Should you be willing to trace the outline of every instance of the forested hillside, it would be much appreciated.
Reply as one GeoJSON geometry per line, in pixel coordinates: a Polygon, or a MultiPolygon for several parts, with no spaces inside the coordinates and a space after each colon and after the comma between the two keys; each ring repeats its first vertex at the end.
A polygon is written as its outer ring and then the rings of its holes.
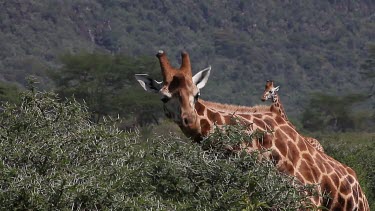
{"type": "MultiPolygon", "coordinates": [[[[281,1],[269,0],[256,2],[238,1],[162,1],[150,0],[138,1],[98,0],[32,1],[0,1],[0,43],[2,51],[0,53],[0,80],[25,84],[25,76],[32,74],[39,76],[42,87],[50,89],[55,86],[47,76],[47,71],[62,66],[61,55],[82,52],[96,52],[134,56],[147,56],[152,58],[159,49],[166,50],[175,66],[179,60],[179,52],[184,49],[190,53],[195,72],[209,65],[213,68],[209,83],[202,93],[203,98],[222,102],[249,105],[258,104],[266,80],[271,79],[280,87],[280,95],[287,111],[295,119],[308,105],[311,93],[322,92],[336,96],[341,96],[351,93],[367,93],[374,79],[363,77],[360,65],[367,59],[369,46],[375,42],[375,2],[366,0],[356,1],[281,1]]],[[[361,109],[369,110],[374,102],[373,98],[363,102],[361,109]]]]}

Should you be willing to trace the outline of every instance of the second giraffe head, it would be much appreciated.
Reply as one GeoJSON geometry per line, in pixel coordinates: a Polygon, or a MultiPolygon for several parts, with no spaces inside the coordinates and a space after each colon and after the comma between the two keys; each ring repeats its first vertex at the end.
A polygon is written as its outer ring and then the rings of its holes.
{"type": "Polygon", "coordinates": [[[270,100],[275,101],[277,94],[276,92],[279,91],[279,86],[275,87],[274,86],[274,82],[271,80],[267,80],[265,87],[264,93],[261,99],[263,101],[267,101],[265,100],[272,99],[270,100]]]}

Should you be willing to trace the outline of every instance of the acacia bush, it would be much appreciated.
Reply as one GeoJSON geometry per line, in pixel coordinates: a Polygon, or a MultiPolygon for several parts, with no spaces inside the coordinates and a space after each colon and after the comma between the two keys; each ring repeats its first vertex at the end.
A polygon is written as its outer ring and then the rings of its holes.
{"type": "Polygon", "coordinates": [[[104,125],[94,125],[90,122],[86,107],[74,101],[61,103],[54,93],[24,92],[19,106],[7,104],[0,116],[0,157],[1,161],[0,182],[1,187],[0,200],[0,206],[2,210],[28,209],[39,210],[61,209],[65,208],[78,209],[86,208],[93,209],[108,205],[111,195],[111,187],[107,183],[111,177],[116,175],[115,161],[120,160],[129,142],[123,141],[130,135],[121,133],[114,128],[104,125]]]}
{"type": "MultiPolygon", "coordinates": [[[[0,210],[105,210],[110,209],[161,210],[294,210],[301,207],[307,200],[306,192],[311,192],[313,187],[301,186],[292,178],[278,173],[271,161],[258,160],[256,153],[249,155],[245,153],[225,154],[220,146],[209,144],[209,148],[203,151],[201,145],[188,143],[174,134],[155,137],[145,140],[137,133],[122,132],[114,127],[113,121],[104,121],[100,124],[95,124],[89,121],[90,116],[85,106],[75,101],[61,102],[55,94],[48,92],[27,91],[22,94],[21,104],[17,105],[5,104],[4,109],[0,114],[0,210]]],[[[240,128],[230,127],[217,132],[204,143],[210,143],[212,139],[222,141],[242,141],[251,137],[240,132],[240,128]]]]}

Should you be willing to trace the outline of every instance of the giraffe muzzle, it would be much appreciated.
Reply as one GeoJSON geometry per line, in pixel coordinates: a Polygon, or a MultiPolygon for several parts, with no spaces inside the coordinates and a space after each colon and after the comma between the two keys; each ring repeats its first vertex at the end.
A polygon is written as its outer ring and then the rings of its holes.
{"type": "Polygon", "coordinates": [[[185,127],[192,127],[195,122],[195,118],[194,115],[184,114],[186,115],[182,114],[184,115],[181,115],[182,119],[182,125],[185,127]]]}

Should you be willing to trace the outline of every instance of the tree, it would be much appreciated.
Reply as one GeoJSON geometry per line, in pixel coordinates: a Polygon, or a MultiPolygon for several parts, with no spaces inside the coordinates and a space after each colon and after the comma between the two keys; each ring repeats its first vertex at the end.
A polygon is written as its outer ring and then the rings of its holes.
{"type": "Polygon", "coordinates": [[[0,83],[0,103],[4,103],[6,102],[13,103],[17,103],[19,102],[19,98],[20,90],[17,86],[17,85],[9,83],[1,82],[0,83]]]}
{"type": "Polygon", "coordinates": [[[344,132],[350,129],[354,129],[355,127],[353,119],[351,118],[352,114],[351,108],[354,104],[362,101],[366,99],[366,96],[358,94],[350,94],[343,96],[337,96],[329,95],[321,93],[314,93],[312,97],[308,106],[305,110],[302,115],[302,123],[304,128],[311,131],[318,130],[327,130],[340,131],[344,132]]]}
{"type": "MultiPolygon", "coordinates": [[[[366,81],[367,80],[368,80],[372,82],[371,86],[369,89],[368,99],[373,101],[374,103],[375,91],[375,44],[369,46],[369,55],[367,59],[361,64],[361,67],[364,71],[363,70],[362,74],[366,81]]],[[[372,119],[372,123],[374,123],[375,121],[375,112],[373,112],[371,117],[372,119]]],[[[372,102],[372,107],[375,108],[375,104],[373,103],[372,102]]]]}
{"type": "Polygon", "coordinates": [[[370,96],[373,96],[375,93],[375,45],[371,45],[369,48],[369,55],[367,59],[361,64],[361,68],[365,71],[362,73],[365,78],[369,80],[372,80],[372,85],[370,89],[370,96]]]}
{"type": "Polygon", "coordinates": [[[120,115],[126,118],[131,118],[135,116],[137,123],[142,124],[146,122],[154,121],[160,118],[162,109],[155,99],[145,95],[135,84],[134,74],[137,73],[153,72],[159,69],[155,60],[148,57],[140,57],[134,58],[122,55],[114,55],[94,53],[81,53],[76,55],[70,54],[66,54],[61,57],[62,68],[50,71],[50,76],[55,83],[57,93],[64,98],[69,98],[73,97],[80,101],[85,101],[89,109],[93,114],[92,118],[95,122],[99,122],[102,117],[108,115],[120,115]],[[152,118],[146,120],[140,117],[145,113],[149,114],[152,118]]]}

